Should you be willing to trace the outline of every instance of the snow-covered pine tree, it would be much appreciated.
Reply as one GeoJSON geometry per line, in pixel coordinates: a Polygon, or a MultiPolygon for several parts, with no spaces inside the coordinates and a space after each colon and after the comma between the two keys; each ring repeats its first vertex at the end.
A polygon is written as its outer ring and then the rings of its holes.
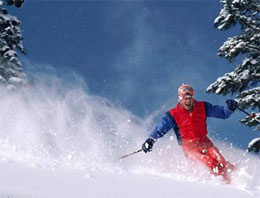
{"type": "Polygon", "coordinates": [[[20,8],[24,2],[24,0],[0,0],[0,86],[6,86],[9,88],[14,88],[18,86],[26,84],[26,76],[23,70],[21,62],[18,59],[18,51],[26,55],[26,51],[22,43],[22,37],[20,27],[21,22],[14,16],[10,15],[5,7],[6,5],[11,6],[13,5],[20,8]]]}
{"type": "Polygon", "coordinates": [[[219,0],[223,4],[223,8],[214,22],[215,26],[220,30],[226,30],[236,25],[241,26],[241,34],[228,38],[220,48],[217,55],[227,58],[231,63],[238,55],[242,60],[241,64],[237,65],[234,71],[230,72],[219,78],[207,88],[207,92],[211,92],[224,95],[231,93],[232,94],[236,93],[239,104],[242,109],[251,108],[257,110],[256,117],[252,118],[247,117],[240,122],[250,126],[256,126],[256,129],[260,130],[260,126],[256,119],[260,119],[260,115],[259,111],[260,107],[260,55],[260,0],[219,0]]]}

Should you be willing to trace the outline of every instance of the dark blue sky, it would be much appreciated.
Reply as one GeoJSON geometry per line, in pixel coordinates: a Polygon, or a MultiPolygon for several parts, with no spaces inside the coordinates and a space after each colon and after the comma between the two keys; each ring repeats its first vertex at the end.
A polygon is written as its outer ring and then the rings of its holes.
{"type": "MultiPolygon", "coordinates": [[[[108,98],[114,103],[122,106],[137,115],[141,117],[161,108],[165,104],[165,111],[177,102],[177,89],[181,83],[185,82],[195,86],[197,100],[205,100],[217,104],[225,105],[225,97],[205,93],[207,87],[218,77],[225,73],[233,70],[234,66],[216,55],[218,49],[228,36],[235,35],[237,28],[230,31],[222,32],[214,28],[214,21],[222,6],[218,1],[207,0],[197,1],[93,1],[39,1],[27,0],[22,9],[11,9],[11,14],[15,14],[22,22],[21,28],[23,32],[24,44],[28,51],[28,55],[23,59],[25,70],[28,70],[25,60],[42,65],[52,65],[58,72],[69,71],[80,74],[87,83],[90,93],[108,98]]],[[[238,145],[244,147],[251,138],[255,136],[252,130],[238,123],[238,119],[243,117],[242,113],[236,112],[233,117],[226,121],[209,119],[209,127],[215,134],[232,142],[234,138],[238,140],[238,145]]]]}

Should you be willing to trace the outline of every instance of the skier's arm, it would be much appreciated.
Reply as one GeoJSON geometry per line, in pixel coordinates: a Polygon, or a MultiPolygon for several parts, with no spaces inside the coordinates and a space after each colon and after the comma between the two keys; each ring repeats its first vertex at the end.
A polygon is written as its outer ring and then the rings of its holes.
{"type": "Polygon", "coordinates": [[[217,105],[212,105],[211,103],[205,102],[206,116],[208,117],[212,117],[224,119],[231,117],[229,116],[235,111],[233,111],[226,107],[217,105]]]}
{"type": "Polygon", "coordinates": [[[142,150],[146,153],[152,151],[153,146],[155,142],[158,138],[162,137],[172,128],[177,126],[176,122],[175,121],[172,117],[168,111],[163,117],[161,121],[155,128],[151,133],[147,140],[143,143],[142,148],[142,150]]]}
{"type": "Polygon", "coordinates": [[[168,111],[163,117],[161,121],[155,128],[151,133],[149,137],[150,138],[152,138],[156,140],[157,139],[162,137],[172,128],[176,127],[177,125],[175,121],[172,117],[168,111]]]}

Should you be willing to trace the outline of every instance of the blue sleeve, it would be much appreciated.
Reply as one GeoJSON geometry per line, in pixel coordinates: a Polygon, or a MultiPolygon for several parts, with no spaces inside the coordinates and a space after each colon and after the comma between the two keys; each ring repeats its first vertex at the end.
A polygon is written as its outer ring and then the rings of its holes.
{"type": "Polygon", "coordinates": [[[234,112],[230,110],[226,107],[217,105],[212,105],[211,103],[205,102],[206,115],[207,117],[211,117],[225,119],[230,117],[230,115],[234,112]]]}
{"type": "Polygon", "coordinates": [[[157,139],[163,137],[171,128],[175,128],[177,125],[175,121],[172,117],[171,114],[170,116],[168,111],[163,117],[161,121],[155,128],[151,133],[149,137],[155,139],[157,139]]]}

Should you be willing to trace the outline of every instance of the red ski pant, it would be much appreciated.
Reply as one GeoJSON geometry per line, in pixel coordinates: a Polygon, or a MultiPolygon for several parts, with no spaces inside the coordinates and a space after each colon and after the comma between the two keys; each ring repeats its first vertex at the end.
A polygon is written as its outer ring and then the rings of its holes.
{"type": "Polygon", "coordinates": [[[183,149],[187,157],[188,157],[193,160],[198,161],[205,165],[210,170],[212,174],[216,175],[220,175],[224,176],[228,167],[229,167],[230,163],[226,161],[224,157],[222,156],[220,152],[207,137],[198,140],[192,141],[183,141],[183,149]]]}

